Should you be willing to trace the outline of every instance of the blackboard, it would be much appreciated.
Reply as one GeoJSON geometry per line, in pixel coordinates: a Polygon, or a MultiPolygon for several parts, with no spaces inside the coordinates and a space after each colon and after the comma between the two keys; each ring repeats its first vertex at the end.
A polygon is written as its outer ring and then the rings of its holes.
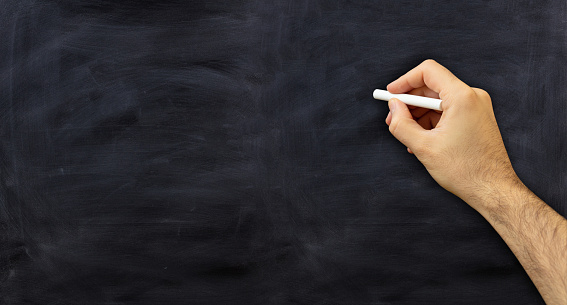
{"type": "Polygon", "coordinates": [[[372,100],[372,90],[384,86],[427,58],[434,58],[471,86],[483,88],[492,95],[495,113],[514,167],[525,184],[562,215],[567,215],[567,70],[567,10],[563,1],[264,1],[2,0],[0,12],[0,304],[544,304],[537,291],[507,246],[479,214],[435,183],[415,158],[389,133],[385,122],[387,103],[372,100]]]}

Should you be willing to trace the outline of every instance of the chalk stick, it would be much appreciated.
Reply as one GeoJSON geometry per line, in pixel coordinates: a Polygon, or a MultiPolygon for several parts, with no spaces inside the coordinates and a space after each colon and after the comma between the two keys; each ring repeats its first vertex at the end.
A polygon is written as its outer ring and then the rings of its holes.
{"type": "Polygon", "coordinates": [[[373,93],[373,98],[381,100],[388,101],[393,98],[396,98],[408,105],[426,108],[436,110],[442,111],[441,104],[442,100],[438,99],[419,96],[406,94],[393,94],[385,90],[375,89],[373,93]]]}

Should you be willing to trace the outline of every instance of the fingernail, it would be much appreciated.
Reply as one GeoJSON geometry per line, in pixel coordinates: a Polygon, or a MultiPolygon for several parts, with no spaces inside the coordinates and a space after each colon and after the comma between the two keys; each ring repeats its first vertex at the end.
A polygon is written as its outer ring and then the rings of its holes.
{"type": "Polygon", "coordinates": [[[390,99],[388,104],[391,112],[394,112],[396,108],[396,102],[395,104],[394,99],[390,99]]]}

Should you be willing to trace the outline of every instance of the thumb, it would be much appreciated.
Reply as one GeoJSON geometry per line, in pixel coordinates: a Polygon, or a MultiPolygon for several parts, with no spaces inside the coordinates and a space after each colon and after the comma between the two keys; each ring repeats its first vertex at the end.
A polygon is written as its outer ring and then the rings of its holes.
{"type": "Polygon", "coordinates": [[[422,128],[413,118],[406,104],[395,98],[393,98],[388,102],[391,114],[391,121],[389,127],[390,132],[401,142],[407,147],[415,151],[413,148],[416,142],[424,136],[425,129],[422,128]]]}

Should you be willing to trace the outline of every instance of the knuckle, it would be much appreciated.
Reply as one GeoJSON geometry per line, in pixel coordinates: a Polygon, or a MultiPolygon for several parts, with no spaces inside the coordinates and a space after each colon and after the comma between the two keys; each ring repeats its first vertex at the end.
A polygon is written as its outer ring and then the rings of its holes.
{"type": "Polygon", "coordinates": [[[477,103],[476,102],[478,98],[476,93],[475,92],[472,88],[467,88],[463,90],[462,90],[457,97],[459,99],[459,103],[458,104],[464,109],[472,110],[477,103]]]}
{"type": "Polygon", "coordinates": [[[432,59],[428,59],[424,61],[419,65],[422,67],[426,69],[429,69],[439,64],[434,60],[432,59]]]}
{"type": "Polygon", "coordinates": [[[471,89],[473,88],[468,88],[468,89],[463,91],[462,96],[462,98],[468,102],[474,101],[476,99],[477,95],[474,90],[471,89]]]}
{"type": "Polygon", "coordinates": [[[423,63],[423,64],[428,65],[438,64],[437,63],[435,60],[431,59],[426,59],[423,63]]]}
{"type": "Polygon", "coordinates": [[[478,97],[483,100],[489,100],[491,99],[489,93],[483,89],[475,88],[474,89],[478,97]]]}

